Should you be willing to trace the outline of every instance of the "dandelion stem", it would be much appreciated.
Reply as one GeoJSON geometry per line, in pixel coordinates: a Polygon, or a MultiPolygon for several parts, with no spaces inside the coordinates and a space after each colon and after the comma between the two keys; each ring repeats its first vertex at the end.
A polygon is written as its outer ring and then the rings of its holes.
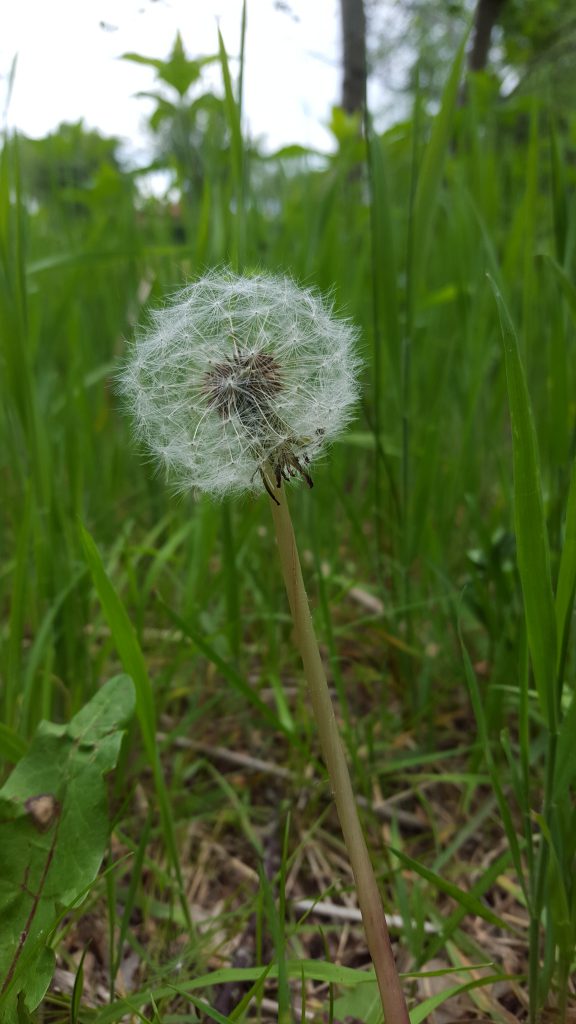
{"type": "MultiPolygon", "coordinates": [[[[286,489],[276,488],[278,503],[271,505],[283,575],[295,629],[296,639],[303,664],[319,735],[322,753],[327,767],[339,818],[356,885],[368,946],[374,965],[386,1024],[409,1024],[409,1017],[393,955],[383,906],[358,815],[343,745],[338,728],[311,616],[286,495],[286,489]]],[[[263,470],[272,481],[271,466],[263,470]]]]}

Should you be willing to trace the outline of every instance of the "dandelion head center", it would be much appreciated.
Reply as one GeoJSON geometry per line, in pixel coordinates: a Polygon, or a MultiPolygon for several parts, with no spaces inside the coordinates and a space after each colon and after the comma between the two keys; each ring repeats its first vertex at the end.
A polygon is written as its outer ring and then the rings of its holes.
{"type": "Polygon", "coordinates": [[[262,485],[275,501],[281,484],[300,477],[311,487],[313,463],[348,423],[359,394],[358,374],[362,364],[355,350],[357,331],[350,323],[335,316],[332,301],[312,288],[300,288],[291,277],[261,273],[241,276],[226,267],[213,269],[175,293],[165,305],[150,312],[148,324],[139,329],[129,357],[118,376],[118,389],[134,419],[135,432],[180,488],[218,495],[258,491],[262,485]]]}
{"type": "Polygon", "coordinates": [[[252,419],[256,416],[266,414],[272,401],[282,388],[280,366],[272,355],[262,352],[240,352],[213,366],[205,375],[203,390],[210,404],[224,419],[228,419],[235,413],[242,419],[252,419]]]}

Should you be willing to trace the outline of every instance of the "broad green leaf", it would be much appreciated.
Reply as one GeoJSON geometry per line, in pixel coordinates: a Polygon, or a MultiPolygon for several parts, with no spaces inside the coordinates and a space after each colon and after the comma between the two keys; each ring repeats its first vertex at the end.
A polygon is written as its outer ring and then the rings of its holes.
{"type": "Polygon", "coordinates": [[[134,688],[131,680],[123,674],[107,682],[67,726],[42,721],[30,746],[0,791],[0,1020],[10,1021],[21,991],[31,1011],[40,1002],[52,975],[53,957],[46,940],[62,908],[70,905],[95,880],[107,845],[109,830],[105,776],[116,764],[125,725],[134,711],[134,688]]]}
{"type": "Polygon", "coordinates": [[[549,548],[543,500],[537,441],[531,406],[517,337],[511,318],[501,294],[494,282],[490,279],[499,311],[505,362],[513,446],[515,521],[518,566],[522,588],[528,640],[534,676],[541,709],[550,727],[555,727],[558,713],[556,689],[556,622],[551,577],[549,548]]]}

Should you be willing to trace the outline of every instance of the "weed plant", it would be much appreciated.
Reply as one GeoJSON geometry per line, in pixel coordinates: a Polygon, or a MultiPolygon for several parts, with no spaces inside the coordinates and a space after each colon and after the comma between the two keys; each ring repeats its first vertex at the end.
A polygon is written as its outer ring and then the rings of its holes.
{"type": "MultiPolygon", "coordinates": [[[[41,192],[32,175],[28,140],[6,137],[0,157],[0,282],[2,533],[0,596],[4,615],[0,731],[3,779],[28,756],[40,721],[71,722],[121,669],[134,680],[137,724],[129,725],[109,788],[110,839],[103,866],[67,904],[54,891],[52,909],[26,948],[16,1020],[93,1022],[225,1020],[305,1018],[378,1020],[378,1000],[341,877],[342,850],[304,700],[272,552],[268,496],[214,508],[208,499],[174,498],[135,451],[110,383],[146,301],[160,302],[180,282],[222,262],[282,273],[327,290],[361,329],[366,367],[362,417],[315,475],[315,491],[294,494],[293,511],[327,666],[342,703],[344,740],[364,801],[365,826],[386,908],[399,916],[399,963],[414,1024],[447,999],[450,1013],[502,1021],[573,1013],[576,924],[575,666],[570,637],[576,571],[574,127],[533,97],[498,100],[482,77],[470,82],[466,104],[457,104],[463,52],[455,60],[439,112],[395,124],[381,136],[335,113],[336,152],[322,160],[293,147],[265,159],[242,138],[240,104],[221,45],[224,99],[213,101],[233,155],[229,167],[209,139],[200,176],[179,165],[178,182],[189,181],[177,204],[144,198],[134,175],[105,160],[81,180],[51,156],[41,192]],[[47,947],[55,952],[58,972],[48,994],[34,989],[35,962],[47,947]],[[348,918],[315,916],[307,897],[343,911],[348,918]],[[441,975],[444,989],[432,995],[432,975],[441,975]]],[[[14,890],[0,889],[4,910],[14,890]]]]}

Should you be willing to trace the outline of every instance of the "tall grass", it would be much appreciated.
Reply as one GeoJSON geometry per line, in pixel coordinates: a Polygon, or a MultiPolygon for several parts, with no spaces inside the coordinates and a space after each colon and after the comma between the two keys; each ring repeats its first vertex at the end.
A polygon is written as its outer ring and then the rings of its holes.
{"type": "MultiPolygon", "coordinates": [[[[78,1020],[119,1021],[129,1006],[172,1005],[177,957],[165,954],[175,933],[186,932],[189,830],[192,819],[213,830],[261,827],[278,810],[248,786],[235,807],[188,741],[238,748],[286,768],[296,788],[307,785],[309,730],[301,705],[273,561],[266,498],[239,504],[221,520],[208,503],[174,498],[135,450],[110,382],[147,292],[155,301],[207,265],[224,261],[290,271],[301,281],[333,288],[337,305],[362,327],[366,384],[361,418],[316,474],[314,491],[292,501],[308,573],[316,579],[317,622],[342,700],[346,741],[368,802],[407,789],[412,823],[425,823],[424,835],[393,818],[394,857],[382,862],[376,818],[366,814],[386,901],[410,920],[400,938],[415,972],[439,955],[454,968],[494,959],[502,977],[497,944],[483,943],[468,923],[482,917],[496,933],[525,943],[517,987],[529,991],[531,1020],[547,1004],[564,1011],[572,998],[576,920],[574,793],[575,662],[570,636],[576,574],[575,394],[574,170],[566,155],[569,139],[549,110],[522,99],[498,103],[479,80],[464,107],[457,106],[459,54],[438,116],[421,115],[362,142],[342,131],[337,152],[322,162],[291,149],[265,160],[242,140],[239,102],[221,40],[225,108],[234,158],[231,179],[207,165],[202,183],[177,209],[140,197],[126,176],[111,172],[78,196],[60,179],[41,203],[32,201],[19,138],[5,139],[0,166],[1,467],[3,484],[0,592],[6,625],[3,629],[0,750],[5,771],[19,759],[40,718],[66,719],[87,701],[119,658],[133,672],[139,695],[140,738],[134,730],[114,790],[126,798],[114,822],[115,836],[134,852],[132,879],[116,869],[110,906],[134,907],[165,934],[157,948],[141,946],[123,911],[118,933],[147,965],[142,992],[78,1020]],[[513,890],[519,912],[513,925],[494,908],[494,891],[513,890]],[[466,857],[501,844],[500,855],[469,873],[466,857]],[[436,822],[441,792],[451,793],[452,826],[436,822]],[[142,818],[128,794],[144,790],[151,811],[142,818]],[[79,520],[95,539],[81,546],[79,520]]],[[[274,886],[283,885],[304,841],[288,836],[279,868],[260,883],[261,904],[246,882],[238,905],[222,903],[222,928],[241,934],[253,912],[258,920],[254,961],[241,977],[260,999],[267,978],[280,977],[279,1006],[286,1012],[289,985],[305,986],[325,969],[306,960],[307,922],[286,922],[274,886]]],[[[190,931],[183,955],[185,988],[230,984],[239,968],[207,969],[219,942],[190,931]]],[[[323,793],[313,792],[303,828],[325,835],[323,793]]],[[[497,1019],[502,1008],[487,986],[477,1005],[497,1019]]],[[[348,982],[361,1007],[358,976],[334,969],[329,982],[348,982]]],[[[117,946],[110,964],[115,977],[122,953],[117,946]]]]}

